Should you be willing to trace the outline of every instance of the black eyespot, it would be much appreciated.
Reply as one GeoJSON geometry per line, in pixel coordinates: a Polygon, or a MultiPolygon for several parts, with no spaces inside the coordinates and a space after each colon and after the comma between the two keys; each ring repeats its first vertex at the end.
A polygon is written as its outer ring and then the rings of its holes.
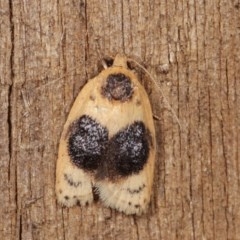
{"type": "Polygon", "coordinates": [[[102,126],[96,121],[88,116],[84,115],[81,117],[70,126],[70,135],[68,141],[68,151],[71,159],[74,164],[80,168],[88,170],[93,170],[97,169],[101,161],[102,156],[105,150],[108,139],[108,132],[106,128],[102,126]]]}

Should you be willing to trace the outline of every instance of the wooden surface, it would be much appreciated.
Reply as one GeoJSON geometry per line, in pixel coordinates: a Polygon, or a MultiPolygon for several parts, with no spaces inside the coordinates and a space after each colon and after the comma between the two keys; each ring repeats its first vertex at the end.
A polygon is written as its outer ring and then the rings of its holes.
{"type": "MultiPolygon", "coordinates": [[[[76,239],[161,239],[165,240],[174,239],[240,239],[240,78],[240,5],[238,0],[186,1],[147,1],[59,0],[35,0],[0,0],[0,180],[0,240],[25,239],[69,240],[76,239]],[[101,57],[114,56],[118,52],[124,52],[130,57],[143,64],[154,77],[165,94],[165,100],[152,84],[150,95],[154,113],[159,118],[155,122],[157,134],[158,151],[155,175],[154,194],[148,214],[141,217],[128,216],[103,207],[99,202],[87,207],[62,208],[56,202],[54,186],[57,151],[60,134],[70,108],[79,90],[87,80],[98,73],[101,57]],[[167,100],[177,115],[181,124],[181,130],[166,101],[167,100]]],[[[148,76],[141,71],[139,76],[149,82],[148,76]]]]}

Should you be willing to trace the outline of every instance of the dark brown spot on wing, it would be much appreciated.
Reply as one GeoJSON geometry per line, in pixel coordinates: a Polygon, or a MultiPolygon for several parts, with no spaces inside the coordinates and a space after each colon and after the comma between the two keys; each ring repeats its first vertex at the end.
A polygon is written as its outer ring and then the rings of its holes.
{"type": "Polygon", "coordinates": [[[112,169],[114,169],[116,175],[124,176],[128,176],[132,174],[135,174],[142,170],[147,161],[149,154],[150,148],[148,132],[143,122],[137,121],[120,131],[110,140],[109,145],[107,157],[108,162],[108,166],[112,169]]]}
{"type": "Polygon", "coordinates": [[[95,101],[96,98],[94,97],[96,96],[90,95],[90,97],[89,97],[91,101],[95,101]]]}
{"type": "Polygon", "coordinates": [[[102,87],[102,95],[110,100],[115,100],[123,102],[130,99],[132,97],[133,93],[133,87],[130,78],[125,75],[121,73],[116,73],[118,74],[110,74],[106,80],[106,84],[102,87]]]}
{"type": "Polygon", "coordinates": [[[138,98],[136,101],[136,105],[139,106],[141,105],[141,102],[138,98]]]}
{"type": "Polygon", "coordinates": [[[79,187],[82,183],[81,181],[74,181],[71,176],[71,175],[65,173],[64,176],[65,181],[67,181],[67,183],[71,186],[75,187],[75,188],[79,187]]]}
{"type": "Polygon", "coordinates": [[[69,196],[65,195],[67,196],[64,196],[65,200],[69,200],[69,196]]]}
{"type": "Polygon", "coordinates": [[[147,186],[144,184],[135,189],[127,188],[127,191],[131,194],[138,194],[147,186]]]}
{"type": "MultiPolygon", "coordinates": [[[[147,162],[151,145],[151,137],[148,131],[143,122],[137,121],[132,124],[121,130],[110,139],[105,150],[102,163],[97,170],[96,179],[102,179],[107,178],[114,181],[122,177],[126,177],[137,173],[142,170],[147,162]]],[[[134,191],[142,191],[137,189],[134,191]]]]}

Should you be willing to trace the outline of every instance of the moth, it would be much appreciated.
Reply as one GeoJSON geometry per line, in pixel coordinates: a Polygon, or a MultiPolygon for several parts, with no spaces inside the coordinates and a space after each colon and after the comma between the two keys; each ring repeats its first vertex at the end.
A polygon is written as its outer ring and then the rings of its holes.
{"type": "Polygon", "coordinates": [[[127,59],[125,55],[118,54],[115,58],[112,66],[104,70],[98,75],[87,82],[78,95],[71,109],[63,130],[60,141],[56,170],[56,193],[58,202],[63,205],[69,207],[79,204],[83,206],[92,203],[94,194],[98,195],[101,202],[106,206],[128,214],[135,214],[140,215],[146,212],[150,201],[152,189],[156,148],[155,131],[152,111],[148,96],[144,88],[140,83],[137,76],[134,71],[130,70],[127,65],[127,59]]]}

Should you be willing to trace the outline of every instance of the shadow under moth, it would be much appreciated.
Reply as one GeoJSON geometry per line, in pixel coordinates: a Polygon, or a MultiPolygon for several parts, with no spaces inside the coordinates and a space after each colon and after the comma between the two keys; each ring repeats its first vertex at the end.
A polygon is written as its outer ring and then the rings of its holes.
{"type": "Polygon", "coordinates": [[[93,187],[101,202],[106,206],[128,214],[135,214],[139,215],[146,212],[150,201],[152,189],[156,147],[155,132],[151,107],[147,94],[134,72],[127,67],[127,59],[124,55],[118,54],[115,58],[112,66],[104,70],[98,75],[87,82],[77,97],[71,109],[63,130],[60,141],[59,148],[56,171],[56,194],[59,203],[65,206],[70,207],[78,204],[82,205],[90,204],[93,200],[93,187]]]}

